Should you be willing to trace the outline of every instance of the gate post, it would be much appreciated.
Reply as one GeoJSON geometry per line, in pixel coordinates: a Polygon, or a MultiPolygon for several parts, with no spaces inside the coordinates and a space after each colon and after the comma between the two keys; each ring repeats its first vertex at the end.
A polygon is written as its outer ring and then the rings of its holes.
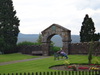
{"type": "Polygon", "coordinates": [[[48,56],[49,54],[49,43],[45,42],[41,44],[43,45],[42,46],[43,56],[48,56]]]}
{"type": "Polygon", "coordinates": [[[69,54],[70,47],[68,46],[70,46],[70,42],[64,41],[63,43],[63,47],[62,48],[64,51],[65,52],[68,54],[69,54]]]}

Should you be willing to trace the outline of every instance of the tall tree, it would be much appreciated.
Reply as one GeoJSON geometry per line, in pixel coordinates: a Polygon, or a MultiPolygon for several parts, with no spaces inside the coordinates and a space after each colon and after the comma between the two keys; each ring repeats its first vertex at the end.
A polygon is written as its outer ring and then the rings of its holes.
{"type": "Polygon", "coordinates": [[[95,34],[95,30],[94,23],[91,17],[90,19],[87,13],[82,23],[80,34],[80,42],[84,42],[97,41],[99,40],[99,35],[97,34],[95,34]]]}
{"type": "Polygon", "coordinates": [[[5,48],[8,50],[15,47],[16,46],[17,38],[19,31],[19,27],[18,29],[19,23],[20,22],[16,15],[16,10],[15,12],[12,0],[0,0],[0,38],[2,38],[4,40],[5,44],[5,48]]]}

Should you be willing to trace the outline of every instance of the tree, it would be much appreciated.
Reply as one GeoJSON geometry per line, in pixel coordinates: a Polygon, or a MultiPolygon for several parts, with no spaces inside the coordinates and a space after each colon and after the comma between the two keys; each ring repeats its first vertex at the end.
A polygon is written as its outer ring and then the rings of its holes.
{"type": "Polygon", "coordinates": [[[94,42],[92,40],[90,43],[88,56],[88,63],[91,64],[92,62],[91,63],[92,59],[92,55],[94,48],[94,42]]]}
{"type": "Polygon", "coordinates": [[[80,42],[84,42],[97,41],[99,40],[99,35],[97,34],[95,34],[95,30],[94,23],[92,20],[92,18],[89,18],[88,14],[87,13],[82,23],[80,34],[80,42]]]}
{"type": "Polygon", "coordinates": [[[100,33],[96,34],[94,34],[94,39],[95,41],[99,41],[100,37],[100,33]]]}
{"type": "MultiPolygon", "coordinates": [[[[39,36],[37,40],[37,43],[42,44],[42,34],[39,34],[39,36]]],[[[50,41],[50,45],[53,46],[54,46],[54,42],[52,41],[50,41]]]]}
{"type": "Polygon", "coordinates": [[[4,52],[5,47],[5,43],[3,38],[0,38],[0,54],[3,54],[4,52]]]}
{"type": "Polygon", "coordinates": [[[0,38],[4,38],[3,39],[5,43],[5,47],[7,50],[11,49],[15,47],[17,42],[17,38],[19,31],[19,27],[18,29],[19,23],[20,21],[18,19],[16,15],[16,10],[15,12],[12,0],[0,0],[0,38]]]}
{"type": "Polygon", "coordinates": [[[39,36],[37,40],[38,43],[41,44],[42,44],[42,35],[40,33],[39,36]]]}

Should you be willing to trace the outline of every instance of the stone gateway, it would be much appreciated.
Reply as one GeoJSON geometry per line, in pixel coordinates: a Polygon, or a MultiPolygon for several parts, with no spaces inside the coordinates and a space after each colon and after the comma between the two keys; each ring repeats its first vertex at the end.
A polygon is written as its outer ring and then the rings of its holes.
{"type": "Polygon", "coordinates": [[[58,35],[61,36],[63,44],[62,50],[63,49],[68,55],[69,46],[71,42],[71,31],[68,29],[61,26],[57,24],[53,24],[41,32],[42,34],[42,45],[43,55],[47,55],[45,56],[49,55],[50,45],[51,39],[54,35],[58,35]]]}

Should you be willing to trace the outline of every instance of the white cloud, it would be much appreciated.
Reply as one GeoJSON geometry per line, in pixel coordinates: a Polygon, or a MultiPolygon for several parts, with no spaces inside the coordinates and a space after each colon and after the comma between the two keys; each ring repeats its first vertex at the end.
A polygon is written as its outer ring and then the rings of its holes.
{"type": "Polygon", "coordinates": [[[85,16],[85,14],[89,14],[90,18],[91,16],[95,24],[96,30],[98,32],[100,32],[99,30],[100,26],[99,27],[100,21],[99,23],[100,15],[99,17],[100,13],[100,9],[99,4],[100,6],[100,0],[94,0],[96,1],[92,0],[13,0],[14,5],[15,9],[17,12],[16,16],[17,15],[19,17],[20,21],[20,32],[22,33],[29,34],[27,33],[32,34],[40,33],[43,30],[49,26],[54,23],[56,23],[65,27],[71,30],[71,34],[79,34],[80,29],[82,24],[81,24],[83,20],[83,19],[85,16]]]}

